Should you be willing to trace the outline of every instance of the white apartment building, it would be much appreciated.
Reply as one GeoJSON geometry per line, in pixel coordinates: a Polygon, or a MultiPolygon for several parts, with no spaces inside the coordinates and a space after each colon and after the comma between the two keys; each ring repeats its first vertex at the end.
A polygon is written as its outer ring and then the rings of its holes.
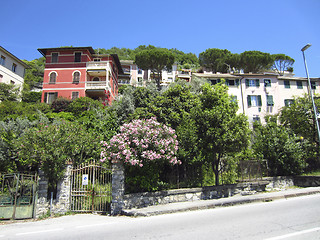
{"type": "MultiPolygon", "coordinates": [[[[123,70],[125,74],[119,76],[119,85],[128,84],[135,86],[145,86],[146,82],[150,81],[153,78],[151,70],[143,70],[138,67],[134,62],[133,60],[120,60],[121,65],[123,70]]],[[[183,74],[181,73],[184,71],[178,71],[178,67],[175,63],[170,70],[164,70],[162,71],[162,75],[161,86],[167,86],[171,83],[175,81],[175,79],[180,76],[179,75],[187,77],[183,74]]],[[[188,78],[191,79],[191,70],[188,74],[188,78]]]]}
{"type": "MultiPolygon", "coordinates": [[[[239,107],[238,113],[243,113],[248,116],[249,122],[258,121],[264,122],[264,117],[269,114],[277,114],[282,107],[291,104],[295,96],[302,96],[308,92],[307,78],[295,77],[291,75],[280,76],[275,73],[252,74],[254,73],[238,74],[224,74],[216,73],[218,74],[202,73],[193,73],[191,81],[196,78],[205,80],[214,85],[224,79],[229,88],[229,94],[234,96],[235,100],[237,100],[239,107]]],[[[311,78],[312,90],[314,94],[320,94],[320,78],[311,78]]]]}
{"type": "Polygon", "coordinates": [[[21,91],[24,81],[25,69],[30,68],[30,67],[21,60],[2,47],[0,45],[0,83],[13,84],[19,87],[21,91]]]}

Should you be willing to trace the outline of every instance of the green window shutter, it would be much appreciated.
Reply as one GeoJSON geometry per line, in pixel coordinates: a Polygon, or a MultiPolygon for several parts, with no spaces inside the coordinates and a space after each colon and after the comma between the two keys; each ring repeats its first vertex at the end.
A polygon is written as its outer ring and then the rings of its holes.
{"type": "Polygon", "coordinates": [[[273,106],[274,104],[273,100],[273,96],[271,95],[267,95],[267,106],[273,106]]]}
{"type": "Polygon", "coordinates": [[[48,93],[46,91],[44,94],[44,103],[47,103],[47,97],[48,93]]]}
{"type": "Polygon", "coordinates": [[[248,107],[251,107],[252,106],[251,101],[251,96],[249,95],[248,94],[247,99],[248,107]]]}
{"type": "Polygon", "coordinates": [[[259,79],[256,79],[256,87],[260,87],[260,83],[259,79]]]}
{"type": "Polygon", "coordinates": [[[246,85],[246,87],[249,87],[249,79],[245,79],[246,85]]]}
{"type": "Polygon", "coordinates": [[[239,87],[240,83],[239,79],[236,79],[235,81],[237,87],[238,85],[239,87]]]}
{"type": "Polygon", "coordinates": [[[258,106],[262,106],[262,104],[261,95],[256,96],[258,97],[258,106]]]}

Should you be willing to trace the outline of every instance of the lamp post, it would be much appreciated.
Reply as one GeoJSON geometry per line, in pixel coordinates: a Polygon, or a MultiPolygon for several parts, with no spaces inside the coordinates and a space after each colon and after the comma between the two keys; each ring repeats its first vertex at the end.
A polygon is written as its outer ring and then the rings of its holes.
{"type": "Polygon", "coordinates": [[[312,102],[313,107],[314,115],[315,120],[317,129],[319,144],[320,142],[320,131],[319,124],[318,120],[316,107],[315,104],[312,90],[311,83],[309,76],[307,65],[307,64],[304,52],[306,50],[312,45],[310,44],[306,44],[301,50],[303,55],[304,63],[306,71],[306,72],[308,83],[309,94],[312,102]]]}

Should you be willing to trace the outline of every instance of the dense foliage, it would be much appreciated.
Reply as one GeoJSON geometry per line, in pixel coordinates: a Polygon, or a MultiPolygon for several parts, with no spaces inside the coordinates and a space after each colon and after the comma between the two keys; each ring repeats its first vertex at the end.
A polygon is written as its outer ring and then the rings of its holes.
{"type": "Polygon", "coordinates": [[[305,157],[306,155],[304,148],[308,143],[300,138],[294,134],[292,130],[285,127],[277,124],[276,119],[268,118],[266,125],[256,124],[255,129],[255,136],[253,144],[253,147],[257,154],[261,154],[261,155],[267,162],[269,170],[269,174],[272,176],[288,176],[302,174],[306,167],[305,157]]]}

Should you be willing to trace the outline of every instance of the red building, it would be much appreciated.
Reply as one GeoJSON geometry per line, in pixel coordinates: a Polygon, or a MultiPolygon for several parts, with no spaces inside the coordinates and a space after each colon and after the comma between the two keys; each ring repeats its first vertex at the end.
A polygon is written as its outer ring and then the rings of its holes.
{"type": "Polygon", "coordinates": [[[117,55],[113,54],[109,55],[105,54],[102,55],[96,54],[92,47],[67,47],[65,48],[43,48],[38,50],[46,59],[43,84],[42,102],[51,103],[58,97],[62,97],[71,99],[75,99],[81,97],[89,97],[95,99],[99,99],[106,103],[110,104],[118,94],[118,75],[124,73],[117,55]]]}

